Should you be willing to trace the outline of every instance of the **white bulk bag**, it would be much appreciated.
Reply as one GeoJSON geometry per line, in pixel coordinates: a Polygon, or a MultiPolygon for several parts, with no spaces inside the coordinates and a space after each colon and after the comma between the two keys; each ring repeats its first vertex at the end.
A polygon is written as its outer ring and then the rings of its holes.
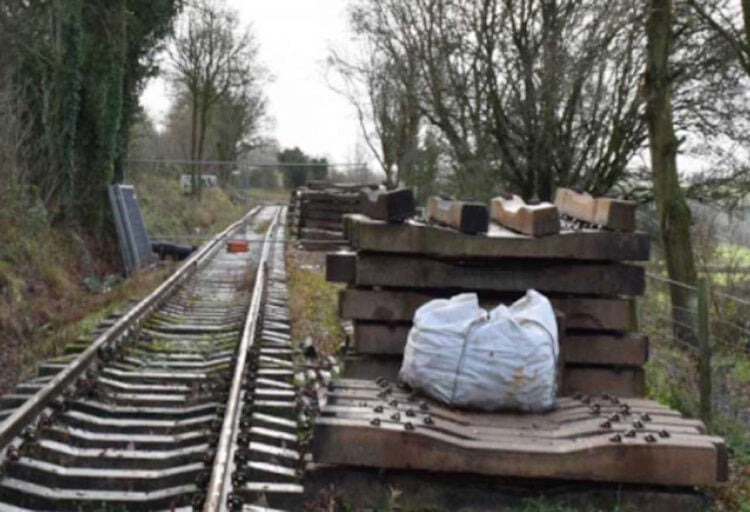
{"type": "Polygon", "coordinates": [[[419,308],[415,314],[412,328],[410,332],[399,377],[403,381],[437,399],[445,403],[451,402],[457,366],[467,335],[472,327],[486,319],[487,313],[479,306],[476,294],[461,294],[448,299],[439,299],[431,301],[419,308]]]}
{"type": "Polygon", "coordinates": [[[487,315],[479,306],[475,294],[463,294],[449,300],[433,301],[418,309],[406,348],[400,378],[413,387],[446,404],[492,411],[508,409],[537,412],[551,409],[554,405],[557,379],[556,370],[559,351],[555,316],[549,301],[536,291],[529,290],[525,296],[510,307],[500,305],[487,315]],[[423,357],[428,352],[432,357],[423,357]]]}

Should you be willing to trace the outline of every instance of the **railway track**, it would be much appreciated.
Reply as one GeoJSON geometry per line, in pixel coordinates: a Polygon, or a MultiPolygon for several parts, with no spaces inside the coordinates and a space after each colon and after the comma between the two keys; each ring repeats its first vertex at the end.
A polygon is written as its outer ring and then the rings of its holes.
{"type": "Polygon", "coordinates": [[[260,206],[208,243],[159,288],[104,330],[87,348],[67,360],[42,367],[47,370],[0,401],[0,448],[4,449],[0,479],[0,510],[122,511],[139,510],[263,510],[294,507],[301,496],[298,471],[302,458],[297,449],[299,403],[295,381],[295,354],[289,334],[283,244],[269,243],[281,230],[283,209],[260,206]],[[230,236],[250,240],[251,253],[226,253],[222,241],[230,236]],[[256,234],[252,227],[272,221],[266,235],[256,234]]]}

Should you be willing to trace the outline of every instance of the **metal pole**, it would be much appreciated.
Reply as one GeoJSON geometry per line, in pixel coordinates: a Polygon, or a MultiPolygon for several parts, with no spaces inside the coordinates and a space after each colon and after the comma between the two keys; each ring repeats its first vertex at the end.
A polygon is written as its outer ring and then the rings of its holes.
{"type": "Polygon", "coordinates": [[[711,424],[712,416],[712,405],[711,400],[712,390],[711,367],[710,328],[709,319],[709,306],[710,302],[708,280],[706,276],[698,278],[698,297],[697,326],[699,346],[699,363],[698,367],[699,375],[700,401],[700,416],[702,420],[707,426],[711,424]]]}

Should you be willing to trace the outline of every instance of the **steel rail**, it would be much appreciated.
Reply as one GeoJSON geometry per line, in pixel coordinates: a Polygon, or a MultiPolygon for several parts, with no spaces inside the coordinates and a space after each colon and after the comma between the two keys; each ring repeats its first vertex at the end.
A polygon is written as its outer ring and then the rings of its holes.
{"type": "Polygon", "coordinates": [[[226,236],[235,232],[258,213],[262,207],[256,206],[239,220],[232,224],[187,259],[171,276],[107,330],[99,336],[65,368],[55,375],[45,386],[40,389],[0,424],[0,451],[4,450],[23,429],[44,409],[94,363],[102,349],[118,342],[125,335],[158,306],[180,284],[191,275],[217,251],[226,236]]]}
{"type": "Polygon", "coordinates": [[[242,406],[242,385],[249,350],[255,340],[255,335],[263,301],[268,255],[270,251],[270,242],[278,225],[283,207],[277,211],[265,235],[254,286],[253,293],[237,354],[236,364],[227,403],[212,469],[203,512],[218,512],[226,509],[226,501],[231,485],[231,473],[229,469],[242,406]]]}

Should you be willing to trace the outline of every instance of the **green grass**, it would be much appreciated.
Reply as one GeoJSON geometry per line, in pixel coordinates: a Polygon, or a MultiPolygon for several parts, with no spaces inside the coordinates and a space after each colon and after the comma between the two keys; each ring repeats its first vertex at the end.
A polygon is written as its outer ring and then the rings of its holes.
{"type": "Polygon", "coordinates": [[[344,286],[326,282],[322,268],[315,268],[311,265],[304,265],[295,258],[295,254],[306,254],[290,248],[287,257],[287,272],[289,291],[289,300],[291,327],[294,339],[300,341],[310,338],[318,350],[326,354],[333,354],[338,352],[344,341],[344,336],[338,315],[338,293],[344,286]]]}
{"type": "Polygon", "coordinates": [[[180,236],[183,244],[198,244],[201,238],[218,233],[228,225],[241,217],[251,205],[232,202],[229,194],[218,187],[204,189],[199,199],[184,193],[180,187],[177,178],[171,176],[152,173],[140,173],[132,179],[142,209],[147,232],[153,236],[180,236]]]}
{"type": "Polygon", "coordinates": [[[717,262],[723,262],[723,264],[731,264],[743,267],[750,267],[750,248],[734,244],[720,244],[716,247],[715,254],[716,264],[722,264],[717,262]]]}
{"type": "MultiPolygon", "coordinates": [[[[708,430],[710,434],[720,436],[724,439],[730,455],[730,482],[725,486],[706,490],[716,499],[712,510],[750,512],[750,434],[748,430],[746,413],[750,407],[750,358],[742,354],[717,351],[712,358],[713,374],[713,418],[708,430]]],[[[699,409],[696,362],[694,358],[687,355],[685,351],[664,341],[656,342],[659,338],[659,331],[647,332],[652,341],[650,361],[646,365],[648,396],[677,410],[690,417],[697,417],[699,409]]]]}
{"type": "Polygon", "coordinates": [[[270,220],[266,220],[256,224],[254,228],[254,232],[257,234],[265,234],[268,230],[270,226],[272,221],[270,220]]]}

